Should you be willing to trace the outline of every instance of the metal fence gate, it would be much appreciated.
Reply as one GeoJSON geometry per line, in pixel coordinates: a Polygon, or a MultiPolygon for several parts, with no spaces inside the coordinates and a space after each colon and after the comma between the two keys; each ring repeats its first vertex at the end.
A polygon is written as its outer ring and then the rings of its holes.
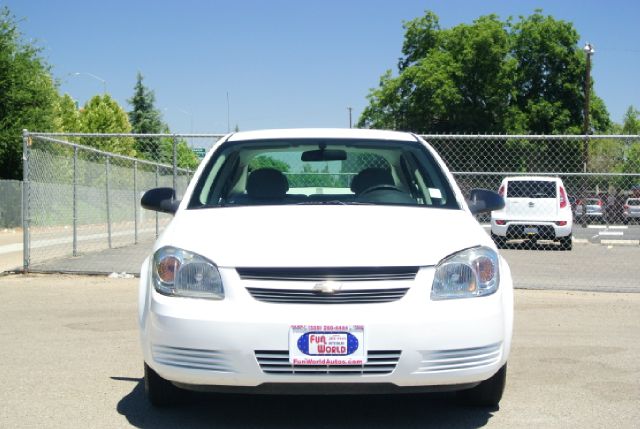
{"type": "MultiPolygon", "coordinates": [[[[519,286],[532,287],[560,282],[569,288],[579,288],[585,282],[616,290],[640,290],[640,258],[640,226],[624,216],[629,199],[640,198],[640,136],[608,135],[604,136],[480,135],[424,135],[425,139],[436,149],[450,169],[465,195],[473,188],[484,188],[497,191],[504,177],[541,176],[561,177],[573,215],[573,252],[557,253],[557,248],[546,242],[517,241],[507,244],[503,253],[526,280],[519,286]],[[585,211],[589,204],[599,202],[601,215],[585,211]],[[555,267],[546,279],[543,267],[555,267]],[[565,272],[559,280],[556,272],[565,272]]],[[[80,255],[97,254],[109,249],[122,249],[141,243],[147,248],[171,217],[142,210],[139,205],[140,197],[145,190],[158,186],[170,186],[182,194],[198,162],[193,148],[209,148],[223,135],[217,134],[180,135],[90,134],[31,133],[24,131],[24,184],[23,188],[24,266],[26,270],[64,271],[65,262],[80,255]]],[[[287,175],[300,186],[311,186],[333,174],[327,171],[293,172],[287,175]]],[[[489,234],[489,214],[478,218],[489,234]]],[[[82,272],[104,271],[97,267],[84,265],[82,272]]],[[[112,257],[129,258],[126,252],[117,250],[112,257]]],[[[334,177],[334,181],[348,181],[349,177],[334,177]]]]}

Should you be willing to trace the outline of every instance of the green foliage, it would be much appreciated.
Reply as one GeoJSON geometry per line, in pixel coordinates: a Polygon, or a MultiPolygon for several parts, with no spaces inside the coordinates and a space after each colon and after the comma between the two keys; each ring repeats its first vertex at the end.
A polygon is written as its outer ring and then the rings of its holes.
{"type": "Polygon", "coordinates": [[[315,167],[310,164],[303,164],[303,173],[294,173],[288,174],[288,181],[291,188],[318,187],[334,188],[343,187],[348,187],[347,176],[338,174],[331,174],[328,164],[326,164],[322,167],[315,167]]]}
{"type": "Polygon", "coordinates": [[[250,161],[248,168],[249,171],[253,171],[262,168],[272,168],[284,173],[288,172],[290,170],[290,166],[286,162],[267,156],[262,155],[254,158],[250,161]]]}
{"type": "Polygon", "coordinates": [[[622,133],[629,135],[640,135],[640,112],[632,106],[629,106],[624,116],[622,128],[622,133]]]}
{"type": "MultiPolygon", "coordinates": [[[[625,140],[618,139],[613,139],[593,140],[589,142],[589,171],[596,172],[640,173],[640,143],[639,139],[625,140]]],[[[608,131],[613,134],[640,135],[640,112],[632,106],[629,106],[624,116],[623,124],[612,124],[608,131]]],[[[622,177],[608,180],[608,184],[613,185],[619,189],[624,189],[627,185],[628,178],[622,177]]]]}
{"type": "MultiPolygon", "coordinates": [[[[128,101],[132,106],[133,110],[129,112],[129,118],[132,128],[132,132],[144,134],[155,134],[164,132],[167,127],[163,122],[161,112],[155,108],[155,93],[143,84],[143,75],[138,72],[134,89],[134,95],[128,101]]],[[[159,138],[152,138],[144,140],[139,140],[136,149],[139,154],[145,158],[155,161],[160,161],[167,154],[162,154],[160,149],[162,144],[159,138]]]]}
{"type": "MultiPolygon", "coordinates": [[[[579,36],[571,23],[554,19],[537,11],[529,17],[521,17],[518,22],[502,21],[495,15],[482,16],[470,24],[461,24],[449,29],[441,29],[436,15],[431,12],[404,24],[405,38],[399,63],[399,75],[394,78],[389,70],[382,75],[379,87],[371,90],[368,96],[369,103],[358,123],[360,127],[397,129],[425,133],[510,133],[539,134],[580,133],[583,121],[585,58],[578,46],[579,36]]],[[[605,130],[611,125],[603,101],[592,93],[591,98],[591,122],[595,131],[605,130]]]]}
{"type": "Polygon", "coordinates": [[[59,98],[56,104],[56,108],[55,112],[56,116],[56,131],[59,132],[71,133],[82,132],[82,124],[80,118],[80,112],[77,107],[76,102],[67,94],[65,94],[59,98]]]}
{"type": "MultiPolygon", "coordinates": [[[[177,166],[181,168],[185,168],[193,171],[199,164],[200,160],[191,149],[188,144],[184,139],[178,138],[176,145],[176,150],[177,166]]],[[[174,137],[163,137],[159,139],[160,143],[158,147],[159,151],[158,156],[154,161],[169,165],[173,165],[173,147],[174,137]]]]}
{"type": "Polygon", "coordinates": [[[134,95],[127,101],[134,107],[129,113],[129,119],[132,128],[132,132],[137,133],[162,133],[164,128],[160,112],[154,107],[155,99],[154,92],[148,88],[143,83],[143,75],[138,72],[134,89],[134,95]]]}
{"type": "Polygon", "coordinates": [[[191,149],[188,144],[184,139],[179,139],[176,150],[177,152],[177,163],[178,167],[185,168],[193,170],[200,164],[200,160],[191,149]]]}
{"type": "MultiPolygon", "coordinates": [[[[126,113],[117,102],[112,99],[108,94],[103,95],[96,95],[87,102],[80,113],[80,121],[83,132],[92,133],[131,133],[131,127],[126,113]]],[[[90,144],[101,150],[129,156],[135,156],[134,140],[129,137],[110,137],[108,138],[91,139],[90,144]]]]}
{"type": "MultiPolygon", "coordinates": [[[[640,173],[640,141],[634,140],[635,141],[628,142],[624,150],[624,161],[620,169],[621,172],[628,173],[640,173]]],[[[625,114],[622,129],[623,134],[634,135],[640,135],[640,112],[632,106],[630,105],[625,114]]]]}
{"type": "Polygon", "coordinates": [[[15,18],[5,6],[0,11],[0,178],[9,179],[19,179],[22,173],[22,129],[51,130],[55,128],[55,107],[58,97],[55,83],[50,76],[49,67],[41,57],[41,49],[30,43],[22,41],[15,18]]]}

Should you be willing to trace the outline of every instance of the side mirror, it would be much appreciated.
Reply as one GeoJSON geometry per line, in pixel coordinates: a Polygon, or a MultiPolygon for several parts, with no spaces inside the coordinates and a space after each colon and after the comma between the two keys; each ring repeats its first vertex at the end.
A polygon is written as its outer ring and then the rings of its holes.
{"type": "Polygon", "coordinates": [[[177,210],[181,200],[175,200],[175,190],[171,188],[162,187],[164,188],[154,188],[149,190],[144,193],[141,199],[141,206],[146,209],[165,213],[174,214],[177,210]]]}
{"type": "Polygon", "coordinates": [[[467,204],[472,214],[475,214],[503,209],[505,205],[504,198],[497,193],[486,189],[472,189],[470,193],[470,197],[467,201],[467,204]]]}

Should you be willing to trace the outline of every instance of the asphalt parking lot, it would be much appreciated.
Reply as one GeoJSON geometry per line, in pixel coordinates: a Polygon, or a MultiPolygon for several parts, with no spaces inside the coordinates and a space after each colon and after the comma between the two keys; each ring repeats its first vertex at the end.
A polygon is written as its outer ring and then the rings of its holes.
{"type": "Polygon", "coordinates": [[[449,394],[360,397],[282,397],[193,395],[183,407],[156,411],[145,402],[141,381],[142,365],[136,322],[136,279],[112,279],[94,276],[11,275],[0,278],[0,428],[44,427],[160,427],[282,428],[491,427],[601,427],[636,428],[640,419],[640,333],[638,325],[640,310],[640,294],[534,290],[516,290],[516,324],[506,392],[500,408],[494,411],[459,407],[449,394]]]}

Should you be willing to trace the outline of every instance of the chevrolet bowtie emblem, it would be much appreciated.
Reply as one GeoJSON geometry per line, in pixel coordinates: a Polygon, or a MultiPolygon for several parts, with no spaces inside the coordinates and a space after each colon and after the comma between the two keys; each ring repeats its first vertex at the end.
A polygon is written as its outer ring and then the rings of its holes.
{"type": "Polygon", "coordinates": [[[318,283],[313,287],[313,291],[324,294],[334,294],[342,289],[342,284],[338,282],[330,281],[326,281],[324,282],[318,283]]]}

